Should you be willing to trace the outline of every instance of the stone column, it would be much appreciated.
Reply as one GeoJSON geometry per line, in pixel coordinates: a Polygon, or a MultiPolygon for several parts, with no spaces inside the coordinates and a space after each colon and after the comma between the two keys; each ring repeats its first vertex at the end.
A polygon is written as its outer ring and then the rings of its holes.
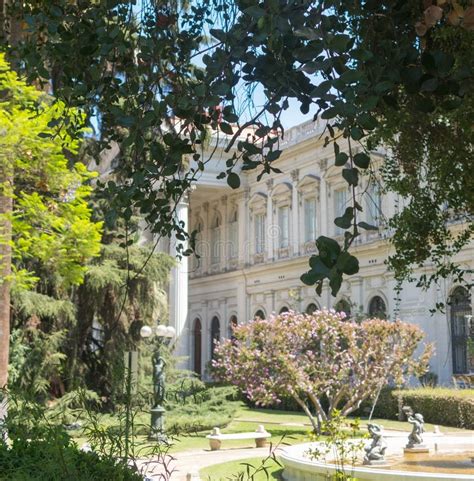
{"type": "Polygon", "coordinates": [[[300,170],[296,169],[291,172],[291,177],[293,182],[292,189],[292,234],[290,237],[290,241],[293,247],[292,251],[295,256],[299,255],[300,245],[299,224],[300,226],[299,217],[299,200],[297,184],[299,179],[299,171],[300,170]]]}
{"type": "Polygon", "coordinates": [[[228,197],[225,195],[220,198],[223,209],[221,210],[222,218],[221,233],[220,237],[219,256],[220,261],[219,264],[219,271],[220,271],[229,267],[229,260],[230,256],[228,254],[228,238],[229,218],[228,197]]]}
{"type": "MultiPolygon", "coordinates": [[[[176,259],[176,265],[172,268],[169,289],[169,324],[175,328],[177,337],[176,356],[184,356],[188,355],[186,347],[188,345],[189,329],[187,325],[188,307],[188,257],[184,256],[177,260],[177,246],[180,242],[173,236],[170,245],[170,255],[176,259]]],[[[184,222],[186,229],[188,225],[188,200],[187,198],[180,201],[177,207],[176,212],[178,220],[184,222]]],[[[185,241],[182,248],[187,249],[185,241]]]]}
{"type": "Polygon", "coordinates": [[[251,245],[250,213],[248,207],[249,188],[246,188],[242,194],[238,196],[237,202],[238,206],[238,247],[237,245],[238,253],[238,261],[240,267],[250,262],[250,243],[251,245]]]}
{"type": "Polygon", "coordinates": [[[273,224],[273,208],[272,197],[273,179],[268,179],[266,183],[267,187],[267,212],[266,217],[267,217],[265,237],[267,246],[266,245],[267,257],[268,261],[273,261],[274,257],[274,247],[275,241],[274,237],[278,231],[273,224]]]}
{"type": "Polygon", "coordinates": [[[328,236],[332,236],[328,232],[328,220],[330,216],[329,208],[329,203],[330,199],[328,197],[329,191],[326,180],[323,175],[321,179],[320,190],[320,203],[319,207],[320,211],[320,219],[319,232],[317,232],[317,238],[321,235],[328,236]]]}

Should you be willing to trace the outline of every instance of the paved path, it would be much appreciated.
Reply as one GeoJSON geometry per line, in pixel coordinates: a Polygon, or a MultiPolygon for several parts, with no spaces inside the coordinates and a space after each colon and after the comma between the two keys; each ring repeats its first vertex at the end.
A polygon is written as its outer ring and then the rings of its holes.
{"type": "Polygon", "coordinates": [[[180,453],[173,454],[174,459],[169,461],[168,470],[172,472],[170,477],[165,475],[162,467],[154,459],[148,462],[148,468],[147,476],[154,481],[182,481],[186,481],[186,473],[194,473],[197,475],[200,469],[216,464],[243,459],[257,457],[265,458],[269,453],[269,447],[259,448],[248,447],[246,448],[225,448],[218,451],[202,450],[192,450],[180,453]]]}

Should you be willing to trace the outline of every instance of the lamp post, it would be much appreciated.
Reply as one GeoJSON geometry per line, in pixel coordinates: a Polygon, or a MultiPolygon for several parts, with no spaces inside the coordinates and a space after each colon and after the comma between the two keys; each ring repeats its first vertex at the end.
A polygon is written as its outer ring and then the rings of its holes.
{"type": "Polygon", "coordinates": [[[154,327],[144,326],[140,329],[140,336],[144,339],[155,337],[156,339],[155,348],[153,354],[153,403],[151,409],[151,422],[149,438],[155,440],[160,441],[167,440],[164,431],[164,420],[166,411],[163,405],[165,400],[165,372],[166,360],[162,357],[161,348],[164,345],[168,345],[176,333],[173,327],[160,324],[154,327]]]}

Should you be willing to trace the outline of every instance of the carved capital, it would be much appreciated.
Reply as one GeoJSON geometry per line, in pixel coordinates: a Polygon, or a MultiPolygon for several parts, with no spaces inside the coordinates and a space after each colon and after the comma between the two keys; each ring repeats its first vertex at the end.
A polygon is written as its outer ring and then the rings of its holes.
{"type": "Polygon", "coordinates": [[[299,180],[299,169],[295,169],[291,171],[290,174],[293,181],[296,182],[299,180]]]}

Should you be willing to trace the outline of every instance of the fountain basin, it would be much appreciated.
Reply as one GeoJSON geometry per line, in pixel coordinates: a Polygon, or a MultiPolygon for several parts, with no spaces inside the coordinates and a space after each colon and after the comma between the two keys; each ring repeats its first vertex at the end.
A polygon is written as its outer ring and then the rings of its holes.
{"type": "MultiPolygon", "coordinates": [[[[359,481],[409,481],[413,480],[434,481],[444,480],[449,481],[474,480],[474,463],[470,460],[474,455],[474,436],[464,435],[454,436],[435,436],[425,437],[425,444],[430,448],[430,452],[404,455],[403,449],[407,442],[406,437],[386,437],[388,447],[386,455],[387,465],[365,466],[361,464],[352,467],[348,464],[345,470],[346,474],[350,474],[359,481]]],[[[327,461],[313,461],[307,454],[309,449],[313,449],[324,444],[312,442],[288,447],[281,451],[280,460],[284,466],[283,477],[286,481],[327,481],[336,473],[337,467],[328,455],[327,461]]]]}

